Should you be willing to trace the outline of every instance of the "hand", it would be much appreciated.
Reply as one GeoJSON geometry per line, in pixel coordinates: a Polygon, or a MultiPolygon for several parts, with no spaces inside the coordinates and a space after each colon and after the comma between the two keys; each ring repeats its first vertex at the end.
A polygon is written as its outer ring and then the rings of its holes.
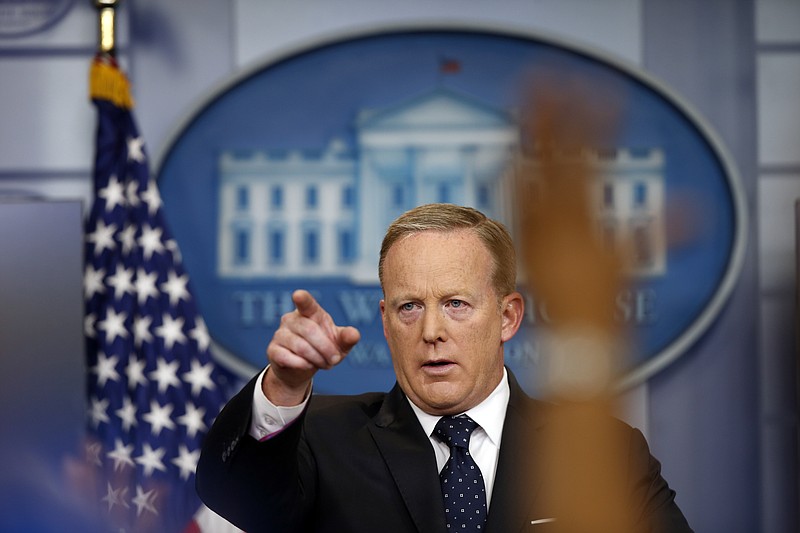
{"type": "Polygon", "coordinates": [[[625,242],[614,248],[602,242],[594,222],[593,189],[600,171],[581,155],[598,148],[616,146],[618,97],[602,90],[602,84],[554,72],[552,79],[541,79],[533,86],[523,126],[527,134],[523,149],[534,157],[522,166],[515,185],[516,212],[523,262],[528,281],[536,298],[545,303],[550,321],[546,326],[564,341],[575,331],[590,331],[600,341],[578,353],[565,350],[543,354],[563,369],[556,375],[579,374],[581,388],[566,386],[572,382],[542,370],[546,388],[561,407],[530,449],[535,450],[535,472],[544,479],[553,515],[559,517],[555,530],[562,532],[602,532],[629,533],[636,532],[634,510],[639,509],[632,497],[630,479],[646,479],[642,473],[633,471],[628,443],[610,423],[613,373],[601,370],[616,368],[616,352],[604,348],[615,345],[623,332],[614,317],[614,298],[624,285],[625,242]]]}
{"type": "Polygon", "coordinates": [[[341,327],[336,325],[331,317],[306,290],[296,290],[291,297],[297,309],[282,316],[280,325],[267,348],[267,355],[271,365],[262,383],[263,392],[272,403],[281,406],[297,405],[302,402],[314,375],[320,369],[330,369],[339,364],[360,339],[360,332],[355,327],[341,327]]]}
{"type": "Polygon", "coordinates": [[[523,150],[531,159],[520,165],[516,178],[514,194],[521,254],[528,282],[536,298],[545,305],[553,329],[580,327],[589,327],[613,336],[619,333],[614,317],[615,296],[623,286],[623,259],[626,243],[610,246],[602,242],[595,220],[593,185],[598,179],[600,170],[587,159],[592,149],[614,146],[618,107],[615,95],[601,90],[589,80],[572,79],[566,74],[552,73],[554,77],[537,79],[523,115],[523,150]]]}

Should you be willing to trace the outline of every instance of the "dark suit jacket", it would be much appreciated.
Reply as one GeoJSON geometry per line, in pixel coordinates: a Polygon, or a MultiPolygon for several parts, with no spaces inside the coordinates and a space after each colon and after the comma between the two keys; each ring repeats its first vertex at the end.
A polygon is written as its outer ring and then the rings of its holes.
{"type": "MultiPolygon", "coordinates": [[[[305,413],[279,434],[261,443],[249,436],[254,379],[223,409],[206,438],[197,469],[196,485],[200,497],[210,508],[249,533],[268,532],[392,533],[397,532],[441,533],[445,531],[444,509],[434,452],[402,390],[397,385],[388,393],[371,393],[354,396],[313,396],[305,413]]],[[[531,439],[546,427],[553,407],[527,397],[509,371],[511,390],[492,498],[485,531],[489,533],[546,532],[548,525],[530,525],[537,519],[547,518],[546,489],[533,473],[531,439]]],[[[629,463],[643,474],[630,480],[631,495],[635,499],[642,532],[682,532],[691,530],[674,501],[674,493],[660,475],[660,465],[650,454],[642,434],[619,421],[613,422],[629,444],[629,463]]]]}

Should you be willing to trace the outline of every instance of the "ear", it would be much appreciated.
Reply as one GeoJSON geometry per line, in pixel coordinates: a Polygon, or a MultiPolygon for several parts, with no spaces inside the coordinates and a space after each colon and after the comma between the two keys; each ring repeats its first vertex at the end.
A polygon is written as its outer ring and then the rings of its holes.
{"type": "Polygon", "coordinates": [[[386,327],[386,317],[385,313],[386,309],[385,310],[386,303],[385,305],[385,300],[381,299],[379,304],[380,306],[380,310],[382,322],[383,327],[384,337],[388,339],[386,327]]]}
{"type": "Polygon", "coordinates": [[[506,342],[514,336],[520,327],[524,314],[524,300],[522,296],[519,292],[513,292],[503,298],[501,313],[502,313],[502,327],[501,338],[503,342],[506,342]]]}

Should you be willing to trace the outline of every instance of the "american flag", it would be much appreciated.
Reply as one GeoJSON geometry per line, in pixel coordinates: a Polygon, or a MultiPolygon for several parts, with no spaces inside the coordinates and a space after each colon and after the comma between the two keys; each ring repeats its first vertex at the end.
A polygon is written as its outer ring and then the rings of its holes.
{"type": "Polygon", "coordinates": [[[90,94],[99,114],[94,175],[94,202],[85,227],[85,261],[84,284],[87,359],[88,425],[87,458],[96,471],[99,504],[113,530],[179,532],[192,527],[192,516],[202,507],[194,489],[194,474],[202,440],[227,397],[225,386],[231,376],[211,358],[209,333],[196,307],[177,245],[165,225],[162,202],[155,181],[149,176],[147,151],[131,114],[132,103],[127,79],[110,57],[98,57],[92,65],[90,94]]]}

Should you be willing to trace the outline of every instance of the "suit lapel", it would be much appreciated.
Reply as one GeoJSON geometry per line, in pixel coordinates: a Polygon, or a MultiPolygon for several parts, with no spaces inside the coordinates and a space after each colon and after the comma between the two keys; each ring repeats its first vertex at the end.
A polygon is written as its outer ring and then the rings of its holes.
{"type": "MultiPolygon", "coordinates": [[[[369,430],[420,533],[440,533],[445,530],[444,509],[434,453],[425,434],[399,386],[395,385],[374,418],[369,430]]],[[[509,370],[510,394],[492,498],[486,529],[487,533],[507,533],[526,530],[532,517],[537,518],[536,509],[542,481],[533,471],[534,461],[533,447],[544,420],[544,414],[536,401],[527,396],[509,370]]]]}
{"type": "Polygon", "coordinates": [[[434,453],[429,441],[407,401],[399,386],[395,385],[384,401],[369,430],[420,533],[439,533],[445,530],[444,509],[434,453]]]}
{"type": "Polygon", "coordinates": [[[523,530],[528,527],[531,515],[535,517],[534,507],[541,485],[541,480],[533,471],[533,446],[542,423],[541,417],[537,415],[536,402],[528,397],[522,390],[512,373],[508,371],[510,394],[494,485],[486,529],[487,533],[507,533],[523,530]]]}

